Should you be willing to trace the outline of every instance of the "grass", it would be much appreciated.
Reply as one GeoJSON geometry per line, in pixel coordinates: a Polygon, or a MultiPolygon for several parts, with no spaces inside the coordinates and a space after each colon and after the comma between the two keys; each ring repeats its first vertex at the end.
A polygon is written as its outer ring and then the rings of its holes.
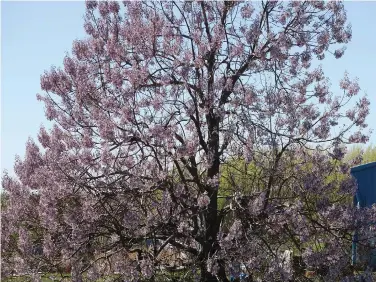
{"type": "MultiPolygon", "coordinates": [[[[65,274],[63,277],[59,274],[49,273],[45,274],[42,274],[41,277],[41,281],[44,282],[53,282],[58,281],[65,282],[69,282],[71,281],[70,276],[69,274],[65,274]]],[[[33,281],[32,277],[28,275],[25,275],[21,276],[15,276],[4,278],[2,278],[2,281],[7,282],[26,282],[33,281]]]]}

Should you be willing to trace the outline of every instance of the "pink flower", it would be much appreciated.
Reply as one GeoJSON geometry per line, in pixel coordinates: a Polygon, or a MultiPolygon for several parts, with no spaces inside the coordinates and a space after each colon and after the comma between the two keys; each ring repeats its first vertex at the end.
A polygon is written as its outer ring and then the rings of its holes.
{"type": "Polygon", "coordinates": [[[103,17],[107,16],[107,15],[109,12],[109,5],[107,1],[99,1],[98,8],[101,15],[103,17]]]}
{"type": "Polygon", "coordinates": [[[94,10],[97,6],[97,1],[86,1],[86,8],[89,10],[94,10]]]}
{"type": "Polygon", "coordinates": [[[210,199],[207,194],[202,194],[198,197],[197,201],[198,205],[200,208],[204,208],[208,206],[210,202],[210,199]]]}
{"type": "Polygon", "coordinates": [[[119,12],[120,8],[119,3],[116,1],[110,1],[108,7],[108,8],[111,13],[117,14],[119,12]]]}

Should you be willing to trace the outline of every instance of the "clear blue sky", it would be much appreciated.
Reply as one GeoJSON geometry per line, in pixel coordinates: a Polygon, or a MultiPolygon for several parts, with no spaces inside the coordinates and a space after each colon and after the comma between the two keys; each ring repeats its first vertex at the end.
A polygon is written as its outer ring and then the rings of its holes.
{"type": "MultiPolygon", "coordinates": [[[[1,108],[1,170],[6,169],[12,173],[15,154],[24,155],[24,147],[28,137],[36,138],[40,125],[45,123],[43,104],[36,100],[36,93],[40,92],[40,75],[52,65],[60,66],[66,53],[70,51],[73,40],[84,36],[83,26],[83,17],[85,6],[84,2],[7,2],[1,1],[1,7],[1,61],[1,108]]],[[[376,144],[376,74],[374,69],[376,65],[376,38],[373,30],[376,25],[376,2],[346,2],[345,5],[348,11],[348,17],[353,27],[353,40],[349,45],[344,57],[339,60],[327,58],[323,64],[326,75],[330,77],[334,91],[346,69],[351,76],[358,76],[363,91],[367,93],[371,101],[371,114],[368,120],[369,126],[375,130],[371,137],[371,143],[376,144]]]]}

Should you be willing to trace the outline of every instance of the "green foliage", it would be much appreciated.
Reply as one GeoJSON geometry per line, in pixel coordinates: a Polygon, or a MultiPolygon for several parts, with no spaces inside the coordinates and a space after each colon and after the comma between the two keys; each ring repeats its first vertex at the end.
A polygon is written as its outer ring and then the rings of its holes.
{"type": "MultiPolygon", "coordinates": [[[[248,163],[243,159],[239,158],[229,161],[221,166],[221,176],[219,186],[219,195],[221,196],[218,202],[219,211],[224,208],[227,201],[226,197],[233,196],[235,191],[247,195],[265,190],[268,179],[264,179],[268,176],[260,175],[264,170],[259,168],[254,162],[248,163]]],[[[315,217],[315,212],[317,203],[323,196],[327,197],[330,202],[352,202],[352,196],[343,196],[343,193],[337,193],[341,188],[341,184],[352,176],[347,172],[341,172],[341,166],[353,166],[354,160],[362,157],[361,164],[363,164],[376,161],[376,145],[370,145],[366,147],[356,146],[351,148],[347,153],[342,161],[332,159],[334,166],[334,170],[325,174],[323,181],[328,187],[328,193],[325,195],[317,195],[311,194],[306,196],[304,204],[312,210],[312,217],[315,217]]],[[[302,167],[304,171],[309,172],[312,168],[312,163],[303,163],[294,156],[291,159],[287,153],[282,157],[281,161],[287,169],[282,172],[281,178],[287,178],[294,173],[292,168],[298,164],[302,167]]],[[[320,241],[320,238],[312,238],[312,242],[307,243],[315,252],[325,247],[320,241]]],[[[283,185],[284,190],[283,195],[289,195],[289,185],[283,185]]],[[[228,218],[225,222],[230,223],[232,218],[228,218]]],[[[293,248],[295,254],[300,252],[293,248]]]]}
{"type": "Polygon", "coordinates": [[[349,150],[344,159],[345,162],[351,161],[360,156],[362,156],[362,160],[361,163],[364,164],[371,162],[375,162],[376,160],[376,145],[369,145],[365,148],[359,145],[355,146],[354,146],[349,150]]]}
{"type": "MultiPolygon", "coordinates": [[[[351,163],[353,163],[355,159],[360,158],[360,164],[364,164],[376,161],[376,146],[372,144],[364,148],[363,146],[358,145],[351,148],[349,150],[342,161],[341,162],[337,161],[336,165],[338,166],[346,164],[351,165],[351,163]]],[[[350,175],[342,173],[336,172],[329,175],[326,180],[327,183],[336,183],[336,186],[347,178],[351,176],[350,175]]]]}
{"type": "Polygon", "coordinates": [[[4,209],[5,207],[6,209],[7,200],[9,196],[3,191],[0,191],[0,204],[1,206],[0,211],[4,209]]]}
{"type": "MultiPolygon", "coordinates": [[[[61,275],[57,273],[45,273],[40,276],[42,282],[58,282],[56,281],[63,282],[69,282],[71,281],[71,277],[70,274],[67,274],[61,275]]],[[[35,281],[32,276],[27,275],[24,275],[20,276],[16,276],[4,278],[3,276],[2,281],[7,282],[28,282],[35,281]]]]}
{"type": "MultiPolygon", "coordinates": [[[[238,192],[245,193],[255,192],[260,189],[263,185],[260,181],[260,174],[261,170],[257,168],[254,162],[249,163],[247,164],[245,160],[240,158],[236,158],[229,161],[221,166],[221,170],[219,184],[219,196],[225,197],[232,196],[234,192],[238,192]]],[[[220,198],[218,203],[219,209],[222,209],[225,203],[226,199],[224,198],[220,198]]]]}
{"type": "Polygon", "coordinates": [[[365,150],[363,156],[363,163],[375,162],[376,160],[376,145],[369,145],[365,150]]]}

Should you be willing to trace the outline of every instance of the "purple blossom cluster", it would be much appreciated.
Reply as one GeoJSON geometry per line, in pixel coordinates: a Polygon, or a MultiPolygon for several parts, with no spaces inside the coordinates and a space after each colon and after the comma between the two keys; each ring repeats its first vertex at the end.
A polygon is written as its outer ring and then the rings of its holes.
{"type": "Polygon", "coordinates": [[[54,67],[40,76],[41,88],[44,92],[36,97],[45,104],[45,116],[54,123],[51,129],[41,128],[38,135],[39,144],[30,139],[26,144],[25,157],[15,159],[15,177],[4,174],[5,203],[2,209],[2,276],[24,272],[71,272],[73,281],[119,276],[126,281],[153,281],[169,269],[179,268],[179,273],[192,274],[201,282],[227,282],[231,273],[240,273],[239,264],[250,281],[302,281],[306,269],[314,271],[322,281],[351,281],[355,267],[350,264],[350,249],[353,231],[357,229],[366,248],[373,231],[369,230],[369,222],[375,222],[376,208],[357,209],[351,205],[356,185],[349,175],[350,164],[343,161],[345,144],[367,142],[369,136],[364,131],[370,103],[366,97],[357,98],[361,93],[359,84],[346,73],[340,83],[343,94],[331,93],[329,80],[320,67],[313,68],[312,63],[330,54],[337,58],[344,56],[345,46],[351,39],[351,27],[347,22],[343,3],[338,1],[265,1],[261,2],[221,1],[182,2],[146,1],[87,1],[84,27],[88,38],[73,42],[72,53],[64,58],[62,69],[54,67]],[[345,106],[358,99],[351,109],[345,106]]]}

